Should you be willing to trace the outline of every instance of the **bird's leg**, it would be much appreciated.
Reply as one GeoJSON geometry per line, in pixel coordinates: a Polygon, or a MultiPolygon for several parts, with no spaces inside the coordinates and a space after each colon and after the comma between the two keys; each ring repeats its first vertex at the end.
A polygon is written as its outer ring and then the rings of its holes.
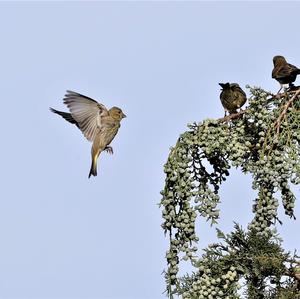
{"type": "Polygon", "coordinates": [[[289,86],[288,90],[291,91],[296,90],[297,89],[295,85],[292,83],[290,83],[289,86]]]}
{"type": "Polygon", "coordinates": [[[289,84],[281,84],[280,83],[281,87],[279,90],[277,94],[279,94],[279,93],[283,88],[283,92],[286,96],[287,91],[289,87],[289,84]]]}
{"type": "Polygon", "coordinates": [[[110,154],[113,154],[113,148],[111,146],[107,146],[103,149],[106,151],[110,154]]]}
{"type": "Polygon", "coordinates": [[[277,93],[278,94],[279,94],[283,87],[283,86],[282,84],[280,88],[277,93]]]}

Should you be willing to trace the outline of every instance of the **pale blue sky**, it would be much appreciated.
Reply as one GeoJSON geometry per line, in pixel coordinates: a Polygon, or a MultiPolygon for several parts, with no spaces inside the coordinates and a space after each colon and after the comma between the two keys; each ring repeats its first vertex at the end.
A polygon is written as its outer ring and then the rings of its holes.
{"type": "MultiPolygon", "coordinates": [[[[164,281],[161,273],[166,264],[164,257],[167,242],[160,227],[161,213],[157,205],[164,182],[163,165],[167,158],[169,150],[189,122],[223,116],[223,109],[219,102],[219,82],[238,82],[243,88],[247,84],[261,86],[276,93],[279,84],[271,79],[272,57],[277,54],[284,55],[291,63],[300,66],[300,42],[298,36],[300,3],[178,2],[0,2],[1,66],[0,70],[2,146],[0,160],[1,165],[0,214],[0,299],[69,299],[144,298],[155,299],[164,298],[164,281]],[[119,105],[128,116],[123,122],[118,135],[113,142],[114,155],[102,154],[99,161],[98,177],[87,179],[90,166],[90,146],[78,129],[48,111],[49,106],[66,111],[62,101],[66,89],[74,90],[94,98],[109,107],[119,105]]],[[[245,226],[252,219],[251,206],[254,196],[250,189],[250,179],[236,172],[223,187],[221,228],[229,233],[235,220],[245,226]]],[[[297,248],[297,222],[282,216],[286,249],[297,248]]],[[[213,240],[210,229],[204,222],[199,226],[200,248],[213,240]]]]}

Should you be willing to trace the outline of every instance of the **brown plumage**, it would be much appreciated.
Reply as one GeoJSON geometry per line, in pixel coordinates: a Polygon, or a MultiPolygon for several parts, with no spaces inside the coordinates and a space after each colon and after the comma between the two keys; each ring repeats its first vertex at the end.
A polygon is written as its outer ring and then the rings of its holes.
{"type": "Polygon", "coordinates": [[[219,84],[222,88],[220,95],[220,99],[223,106],[225,110],[225,115],[226,117],[226,112],[227,110],[230,114],[238,112],[235,110],[240,108],[244,105],[247,100],[246,94],[245,93],[240,87],[237,83],[219,83],[219,84]]]}
{"type": "Polygon", "coordinates": [[[272,73],[272,78],[276,79],[280,84],[282,89],[283,85],[289,84],[289,86],[292,86],[292,84],[296,79],[297,75],[300,74],[300,69],[295,66],[291,64],[287,63],[286,59],[282,56],[275,56],[273,57],[273,61],[274,67],[272,73]]]}
{"type": "Polygon", "coordinates": [[[92,162],[89,177],[92,175],[97,176],[97,160],[100,154],[104,150],[113,153],[113,149],[109,145],[117,134],[122,119],[126,116],[119,107],[112,107],[111,109],[107,110],[105,106],[90,98],[72,91],[67,91],[64,100],[64,104],[66,104],[70,111],[70,113],[60,111],[50,108],[51,111],[61,116],[70,123],[75,124],[89,141],[93,142],[91,153],[92,157],[92,162]]]}

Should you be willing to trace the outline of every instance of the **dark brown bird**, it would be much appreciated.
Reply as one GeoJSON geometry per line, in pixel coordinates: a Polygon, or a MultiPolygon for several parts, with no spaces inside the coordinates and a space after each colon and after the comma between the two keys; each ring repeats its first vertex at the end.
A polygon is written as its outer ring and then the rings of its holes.
{"type": "Polygon", "coordinates": [[[287,63],[286,59],[282,56],[275,56],[273,57],[273,61],[274,67],[272,73],[272,78],[276,79],[280,84],[281,86],[280,90],[278,92],[284,87],[288,84],[290,88],[294,85],[292,83],[296,80],[296,76],[300,74],[300,69],[295,66],[291,64],[287,63]]]}
{"type": "Polygon", "coordinates": [[[243,91],[237,83],[219,83],[219,84],[222,88],[221,92],[220,97],[221,102],[225,110],[225,117],[226,115],[226,111],[230,112],[229,113],[229,114],[236,113],[236,109],[240,108],[246,103],[247,99],[245,92],[243,91]]]}

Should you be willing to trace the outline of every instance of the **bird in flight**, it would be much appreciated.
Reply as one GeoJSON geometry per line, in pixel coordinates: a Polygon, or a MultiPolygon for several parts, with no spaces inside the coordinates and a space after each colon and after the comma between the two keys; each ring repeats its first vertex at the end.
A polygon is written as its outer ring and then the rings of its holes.
{"type": "Polygon", "coordinates": [[[69,109],[70,113],[59,111],[50,107],[51,111],[59,115],[69,122],[76,125],[87,139],[93,143],[92,146],[91,153],[92,161],[89,176],[97,176],[97,161],[100,154],[104,150],[112,154],[113,153],[113,149],[110,144],[116,135],[120,127],[121,120],[126,117],[126,116],[119,107],[113,107],[108,110],[104,105],[99,103],[93,99],[73,91],[67,91],[63,101],[69,109]]]}

